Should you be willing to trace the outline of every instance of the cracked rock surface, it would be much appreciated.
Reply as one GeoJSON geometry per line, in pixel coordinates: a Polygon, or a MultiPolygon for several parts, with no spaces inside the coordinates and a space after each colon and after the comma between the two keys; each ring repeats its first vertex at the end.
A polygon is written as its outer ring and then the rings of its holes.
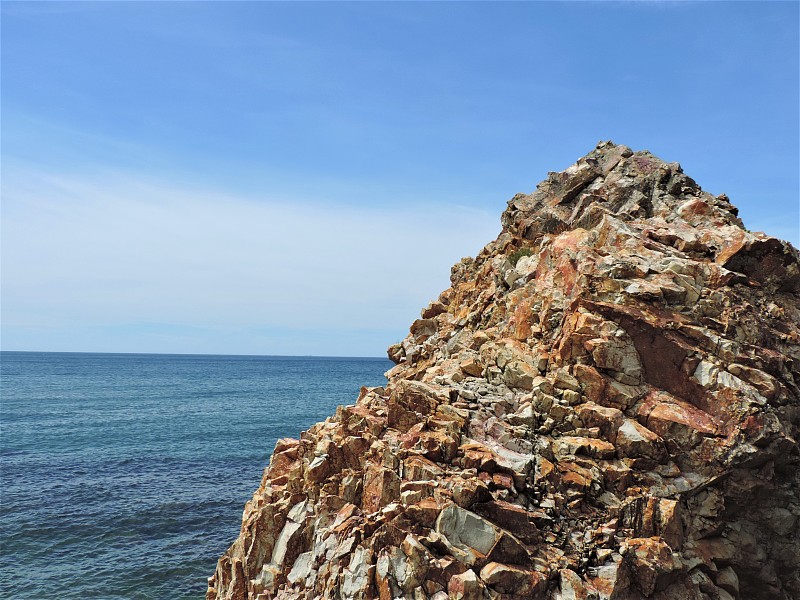
{"type": "Polygon", "coordinates": [[[477,255],[453,266],[450,287],[424,309],[405,340],[387,350],[394,366],[385,388],[363,388],[356,402],[293,439],[279,440],[257,491],[245,507],[241,532],[209,579],[207,599],[335,598],[340,599],[657,599],[662,600],[799,599],[800,593],[800,255],[788,242],[745,230],[727,196],[706,193],[675,163],[666,163],[652,155],[606,141],[562,173],[551,173],[532,194],[512,197],[502,217],[502,232],[477,255]]]}

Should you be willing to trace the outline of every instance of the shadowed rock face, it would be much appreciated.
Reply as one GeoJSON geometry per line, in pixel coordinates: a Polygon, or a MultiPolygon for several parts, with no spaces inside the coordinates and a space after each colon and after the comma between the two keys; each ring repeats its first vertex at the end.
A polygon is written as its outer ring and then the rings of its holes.
{"type": "Polygon", "coordinates": [[[357,401],[295,439],[279,440],[258,490],[245,509],[241,532],[209,580],[208,599],[283,598],[482,598],[719,600],[800,598],[800,455],[797,442],[800,417],[800,263],[798,252],[786,242],[746,231],[727,197],[707,194],[674,163],[606,142],[562,173],[551,173],[532,195],[515,195],[502,217],[503,231],[475,257],[453,266],[450,287],[425,309],[406,339],[388,349],[394,363],[386,388],[363,388],[357,401]]]}

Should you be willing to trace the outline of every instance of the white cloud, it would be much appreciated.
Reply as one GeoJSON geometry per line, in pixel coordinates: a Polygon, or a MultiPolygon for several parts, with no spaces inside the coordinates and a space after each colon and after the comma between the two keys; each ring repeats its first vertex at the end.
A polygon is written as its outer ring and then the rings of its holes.
{"type": "Polygon", "coordinates": [[[199,345],[207,351],[280,353],[290,351],[336,354],[330,331],[359,331],[359,348],[348,348],[347,354],[374,354],[403,335],[421,307],[449,285],[449,267],[463,256],[474,254],[500,231],[498,215],[469,208],[377,203],[373,206],[326,205],[325,198],[292,200],[275,196],[246,197],[140,180],[126,174],[76,178],[15,169],[3,184],[3,349],[150,351],[189,351],[199,345]],[[196,329],[191,344],[174,334],[166,347],[145,347],[148,339],[162,344],[163,334],[142,335],[148,324],[196,329]],[[277,347],[253,346],[247,331],[270,330],[293,331],[294,344],[276,341],[277,347]],[[97,347],[85,347],[90,338],[97,347]]]}

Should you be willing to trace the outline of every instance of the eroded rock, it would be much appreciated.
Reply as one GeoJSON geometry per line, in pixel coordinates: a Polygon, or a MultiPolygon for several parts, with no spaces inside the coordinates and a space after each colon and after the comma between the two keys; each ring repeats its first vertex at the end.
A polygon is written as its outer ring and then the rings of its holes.
{"type": "Polygon", "coordinates": [[[451,286],[421,312],[405,340],[388,348],[394,364],[384,388],[363,388],[356,401],[299,437],[279,440],[258,490],[245,507],[240,535],[218,564],[208,586],[208,600],[292,598],[393,599],[536,599],[785,600],[800,598],[800,458],[797,441],[800,418],[800,257],[791,244],[745,230],[727,196],[707,194],[675,164],[607,141],[562,173],[553,173],[531,194],[516,194],[502,215],[502,233],[473,258],[464,259],[451,270],[451,286]]]}

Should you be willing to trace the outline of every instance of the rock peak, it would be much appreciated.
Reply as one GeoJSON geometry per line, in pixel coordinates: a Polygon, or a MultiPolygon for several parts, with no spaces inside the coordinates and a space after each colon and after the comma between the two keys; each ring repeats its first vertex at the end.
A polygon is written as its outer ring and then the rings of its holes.
{"type": "Polygon", "coordinates": [[[563,172],[552,173],[531,194],[512,197],[502,217],[502,232],[474,258],[465,258],[452,268],[450,287],[424,309],[403,341],[388,348],[394,362],[385,387],[363,388],[356,402],[294,439],[279,440],[259,487],[244,511],[241,533],[210,577],[207,599],[330,598],[509,600],[516,598],[625,600],[800,599],[800,254],[788,243],[744,229],[727,197],[707,194],[675,164],[608,142],[604,142],[563,172]]]}
{"type": "Polygon", "coordinates": [[[551,172],[532,195],[519,194],[513,198],[503,216],[504,230],[516,238],[535,240],[539,235],[577,228],[592,229],[607,215],[630,222],[640,224],[647,220],[653,220],[664,225],[676,222],[694,227],[743,227],[737,211],[725,195],[713,196],[703,191],[697,183],[685,174],[678,163],[667,163],[646,151],[634,152],[626,146],[617,145],[610,142],[599,142],[595,149],[562,172],[551,172]]]}

